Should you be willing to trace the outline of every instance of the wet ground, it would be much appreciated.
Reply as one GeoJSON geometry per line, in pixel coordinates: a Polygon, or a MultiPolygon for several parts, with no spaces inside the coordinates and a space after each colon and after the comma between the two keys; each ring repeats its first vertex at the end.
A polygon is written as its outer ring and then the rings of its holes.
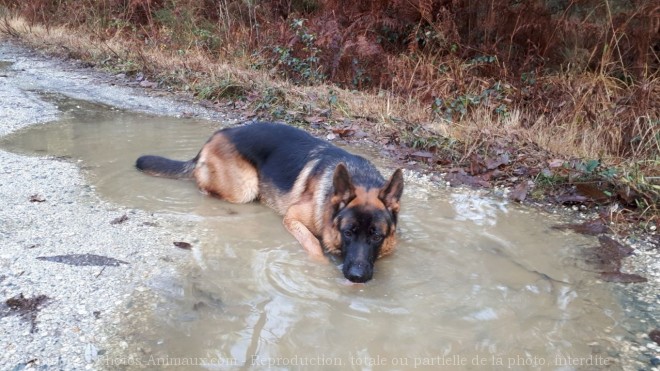
{"type": "MultiPolygon", "coordinates": [[[[242,368],[265,369],[413,369],[651,369],[657,349],[642,336],[644,326],[630,325],[635,308],[583,262],[582,250],[596,243],[596,239],[549,228],[561,219],[466,190],[452,192],[437,187],[408,171],[400,228],[399,248],[394,255],[378,262],[374,280],[365,285],[349,285],[335,263],[323,265],[310,259],[281,225],[281,218],[259,204],[233,205],[201,195],[191,182],[148,177],[133,168],[134,160],[141,154],[159,154],[181,159],[191,158],[219,124],[208,121],[155,116],[67,97],[59,93],[36,91],[30,97],[55,111],[57,122],[20,129],[0,139],[0,149],[24,156],[38,156],[78,165],[90,190],[106,204],[116,205],[115,218],[103,223],[138,228],[115,233],[137,233],[150,242],[122,242],[115,249],[131,249],[131,254],[113,253],[120,261],[132,263],[107,269],[134,274],[138,259],[157,267],[133,278],[124,296],[102,312],[107,320],[94,336],[81,339],[78,355],[86,362],[65,364],[103,369],[227,369],[242,368]],[[172,231],[163,238],[161,229],[172,231]],[[632,343],[636,350],[623,349],[632,343]]],[[[61,256],[55,248],[38,253],[52,259],[38,264],[54,264],[52,258],[61,256]]],[[[27,359],[23,362],[5,365],[31,367],[27,359]]],[[[99,267],[87,276],[105,273],[99,267]]],[[[657,313],[651,313],[642,320],[653,320],[657,313]]],[[[377,163],[389,173],[388,163],[377,163]]],[[[98,316],[92,308],[87,308],[88,315],[98,316]]],[[[368,155],[370,150],[353,148],[368,155]]],[[[93,245],[93,228],[88,238],[93,245]]]]}
{"type": "MultiPolygon", "coordinates": [[[[155,277],[144,284],[158,297],[133,303],[133,318],[121,323],[121,338],[133,339],[126,350],[149,350],[137,359],[206,360],[217,359],[219,364],[244,365],[292,362],[331,361],[334,369],[361,369],[365,364],[391,362],[406,366],[445,366],[456,361],[469,368],[475,360],[493,366],[560,366],[572,359],[600,361],[602,366],[619,364],[614,337],[624,335],[618,324],[625,316],[612,292],[591,273],[579,268],[577,246],[589,244],[587,238],[550,229],[545,216],[506,203],[468,193],[450,193],[409,179],[401,217],[399,249],[395,255],[378,262],[375,280],[366,285],[349,285],[334,263],[325,265],[312,261],[282,227],[280,217],[260,205],[233,205],[199,194],[193,183],[145,176],[132,167],[137,156],[151,152],[181,159],[192,158],[216,126],[207,122],[147,116],[54,95],[42,96],[65,114],[57,123],[27,128],[1,139],[0,147],[17,153],[53,157],[78,162],[97,193],[106,200],[132,208],[183,215],[198,224],[190,234],[193,261],[176,276],[155,277]]],[[[109,352],[99,362],[122,363],[122,352],[109,352]]]]}

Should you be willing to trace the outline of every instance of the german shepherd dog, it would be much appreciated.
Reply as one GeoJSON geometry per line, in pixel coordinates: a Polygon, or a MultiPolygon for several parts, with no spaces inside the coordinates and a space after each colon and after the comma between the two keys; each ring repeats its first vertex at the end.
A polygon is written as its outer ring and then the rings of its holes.
{"type": "Polygon", "coordinates": [[[137,168],[151,175],[178,178],[193,178],[201,191],[233,203],[246,203],[259,200],[284,216],[283,225],[311,255],[324,259],[324,251],[343,257],[343,274],[350,281],[360,283],[368,281],[372,278],[376,259],[392,252],[395,247],[395,233],[403,186],[402,170],[398,168],[387,182],[373,165],[364,158],[350,153],[303,131],[283,124],[253,123],[248,125],[222,129],[213,134],[194,159],[187,161],[176,161],[157,156],[141,156],[136,163],[137,168]]]}

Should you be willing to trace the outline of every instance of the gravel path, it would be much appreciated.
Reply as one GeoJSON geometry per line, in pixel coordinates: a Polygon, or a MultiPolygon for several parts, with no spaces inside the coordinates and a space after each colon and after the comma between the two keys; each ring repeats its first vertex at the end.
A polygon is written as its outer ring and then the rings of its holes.
{"type": "MultiPolygon", "coordinates": [[[[0,151],[0,300],[0,370],[44,369],[67,370],[99,368],[98,360],[105,353],[101,344],[108,342],[106,337],[131,305],[131,295],[153,276],[177,275],[177,265],[185,264],[191,255],[173,247],[171,243],[184,235],[188,222],[168,216],[151,215],[143,211],[126,209],[102,201],[86,183],[76,165],[56,159],[27,157],[0,151]],[[118,266],[103,266],[114,261],[100,258],[91,266],[68,265],[38,258],[72,254],[92,254],[121,261],[118,266]],[[125,214],[128,219],[120,223],[110,223],[125,214]]],[[[56,92],[80,99],[84,99],[142,112],[174,116],[194,116],[219,120],[226,119],[217,113],[207,111],[188,102],[147,96],[143,90],[117,86],[114,82],[117,78],[78,67],[73,63],[43,57],[16,45],[0,42],[0,136],[33,124],[47,123],[58,118],[58,110],[50,103],[43,101],[36,92],[56,92]]]]}

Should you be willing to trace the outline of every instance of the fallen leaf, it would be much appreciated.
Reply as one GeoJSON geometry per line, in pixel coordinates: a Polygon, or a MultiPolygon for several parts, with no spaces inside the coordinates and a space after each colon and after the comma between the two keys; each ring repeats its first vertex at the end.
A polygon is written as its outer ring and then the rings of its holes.
{"type": "Polygon", "coordinates": [[[157,83],[145,80],[144,80],[139,83],[139,84],[141,87],[148,88],[153,88],[157,87],[158,84],[157,83]]]}
{"type": "Polygon", "coordinates": [[[584,203],[588,201],[589,200],[586,196],[567,194],[563,194],[565,195],[560,195],[555,198],[556,202],[563,204],[572,203],[584,203]]]}
{"type": "Polygon", "coordinates": [[[190,243],[180,241],[177,241],[173,242],[174,245],[175,246],[182,249],[189,250],[193,247],[192,246],[190,243]]]}
{"type": "Polygon", "coordinates": [[[480,175],[479,177],[483,180],[485,181],[489,181],[500,178],[505,174],[501,171],[497,169],[495,169],[480,175]]]}
{"type": "Polygon", "coordinates": [[[597,247],[592,248],[588,248],[583,251],[584,258],[586,263],[594,268],[595,271],[608,272],[616,272],[620,270],[621,266],[621,258],[616,256],[611,256],[606,252],[601,250],[597,247]]]}
{"type": "Polygon", "coordinates": [[[627,283],[636,283],[647,282],[647,278],[641,276],[636,274],[630,274],[619,272],[605,272],[600,274],[600,278],[608,282],[627,283]]]}
{"type": "Polygon", "coordinates": [[[411,153],[410,152],[410,156],[424,159],[430,159],[434,156],[433,155],[431,152],[427,151],[416,151],[411,153]]]}
{"type": "Polygon", "coordinates": [[[660,345],[660,329],[653,329],[649,334],[649,338],[655,342],[660,345]]]}
{"type": "Polygon", "coordinates": [[[523,202],[526,198],[529,186],[527,182],[525,181],[517,185],[509,194],[509,198],[515,201],[519,202],[523,202]]]}
{"type": "Polygon", "coordinates": [[[109,223],[112,225],[114,225],[123,223],[129,219],[126,214],[123,214],[123,215],[114,219],[109,223]]]}
{"type": "Polygon", "coordinates": [[[308,116],[304,118],[305,121],[311,124],[315,124],[318,123],[323,122],[327,119],[325,117],[317,116],[308,116]]]}
{"type": "Polygon", "coordinates": [[[470,157],[469,174],[474,175],[480,174],[484,172],[486,169],[480,156],[476,154],[474,154],[470,157]]]}
{"type": "Polygon", "coordinates": [[[583,223],[575,224],[569,224],[552,226],[553,229],[563,230],[564,229],[570,229],[578,233],[582,234],[595,236],[600,234],[607,233],[609,229],[601,220],[595,219],[597,220],[587,221],[583,223]]]}
{"type": "Polygon", "coordinates": [[[626,246],[607,236],[599,236],[599,242],[602,248],[612,252],[623,258],[632,255],[634,251],[634,249],[628,246],[626,246]]]}
{"type": "Polygon", "coordinates": [[[529,172],[529,168],[524,166],[520,166],[522,167],[515,168],[512,172],[513,175],[519,176],[523,176],[528,174],[529,172]]]}
{"type": "Polygon", "coordinates": [[[445,180],[449,182],[451,186],[463,185],[463,184],[475,187],[490,187],[490,183],[481,179],[480,177],[477,177],[466,174],[460,173],[450,173],[445,176],[445,180]]]}
{"type": "Polygon", "coordinates": [[[625,204],[630,205],[635,205],[635,201],[638,199],[639,195],[633,190],[628,186],[623,187],[625,188],[621,188],[617,190],[617,194],[619,197],[625,204]]]}
{"type": "Polygon", "coordinates": [[[553,168],[557,168],[563,166],[565,160],[559,159],[548,160],[548,167],[553,168]]]}
{"type": "Polygon", "coordinates": [[[599,236],[599,246],[592,247],[584,250],[585,261],[596,268],[596,270],[603,272],[619,272],[622,264],[621,260],[626,257],[631,255],[635,251],[631,248],[623,245],[607,236],[599,236]]]}
{"type": "Polygon", "coordinates": [[[343,138],[346,137],[351,136],[355,133],[355,129],[349,128],[351,127],[348,127],[344,128],[333,128],[332,131],[333,133],[338,135],[343,138]]]}
{"type": "Polygon", "coordinates": [[[48,256],[40,256],[35,259],[46,261],[61,263],[76,266],[119,266],[122,264],[129,264],[127,262],[112,258],[93,254],[66,254],[68,255],[48,256]]]}
{"type": "Polygon", "coordinates": [[[36,321],[37,315],[43,304],[45,304],[51,299],[45,295],[40,295],[30,298],[25,298],[22,292],[20,294],[6,300],[5,303],[8,309],[8,314],[15,314],[30,322],[31,326],[30,333],[34,333],[36,329],[36,321]]]}
{"type": "Polygon", "coordinates": [[[509,154],[507,153],[503,153],[503,154],[495,158],[486,158],[485,163],[486,167],[488,170],[492,170],[497,168],[503,165],[508,165],[510,161],[509,154]]]}
{"type": "Polygon", "coordinates": [[[29,197],[29,201],[34,203],[35,202],[41,203],[47,201],[41,195],[37,194],[34,194],[29,197]]]}
{"type": "Polygon", "coordinates": [[[606,194],[595,185],[590,183],[576,183],[576,189],[578,193],[596,202],[601,202],[609,199],[609,196],[606,194]]]}
{"type": "Polygon", "coordinates": [[[6,300],[5,303],[10,310],[10,311],[23,312],[32,311],[37,310],[39,306],[49,299],[46,295],[41,295],[31,298],[25,298],[21,292],[18,296],[15,296],[6,300]]]}

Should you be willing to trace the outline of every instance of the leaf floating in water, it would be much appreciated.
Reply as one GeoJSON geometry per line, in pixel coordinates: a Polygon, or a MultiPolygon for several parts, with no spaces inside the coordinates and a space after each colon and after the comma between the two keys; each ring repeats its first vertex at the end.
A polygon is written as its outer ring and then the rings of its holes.
{"type": "Polygon", "coordinates": [[[619,273],[622,264],[621,261],[624,258],[633,254],[634,250],[630,247],[624,245],[607,236],[603,235],[599,237],[599,246],[588,248],[583,251],[584,256],[587,263],[594,266],[599,271],[606,273],[619,273]]]}
{"type": "Polygon", "coordinates": [[[33,203],[36,202],[40,203],[45,201],[47,200],[40,195],[38,194],[34,194],[29,197],[29,201],[33,203]]]}
{"type": "Polygon", "coordinates": [[[122,264],[129,264],[127,262],[104,256],[92,254],[67,254],[69,255],[49,256],[45,256],[37,257],[38,260],[43,260],[77,266],[119,266],[122,264]]]}
{"type": "Polygon", "coordinates": [[[177,247],[182,249],[189,250],[193,247],[192,246],[190,243],[180,241],[176,241],[172,243],[177,247]]]}
{"type": "Polygon", "coordinates": [[[120,217],[118,217],[112,220],[110,223],[112,225],[120,224],[128,220],[129,219],[126,214],[124,214],[120,217]]]}
{"type": "Polygon", "coordinates": [[[602,249],[607,251],[614,255],[618,256],[620,258],[626,257],[632,255],[634,251],[634,249],[628,246],[626,246],[607,236],[602,236],[598,238],[602,249]]]}
{"type": "Polygon", "coordinates": [[[601,278],[606,281],[610,282],[625,283],[636,283],[647,282],[647,278],[641,276],[636,274],[630,274],[619,272],[605,272],[601,274],[601,278]]]}
{"type": "Polygon", "coordinates": [[[598,220],[587,221],[583,223],[579,224],[571,224],[557,225],[552,227],[553,229],[557,229],[561,230],[566,229],[570,229],[578,233],[582,234],[595,236],[600,234],[607,233],[609,229],[602,221],[597,219],[598,220]]]}

